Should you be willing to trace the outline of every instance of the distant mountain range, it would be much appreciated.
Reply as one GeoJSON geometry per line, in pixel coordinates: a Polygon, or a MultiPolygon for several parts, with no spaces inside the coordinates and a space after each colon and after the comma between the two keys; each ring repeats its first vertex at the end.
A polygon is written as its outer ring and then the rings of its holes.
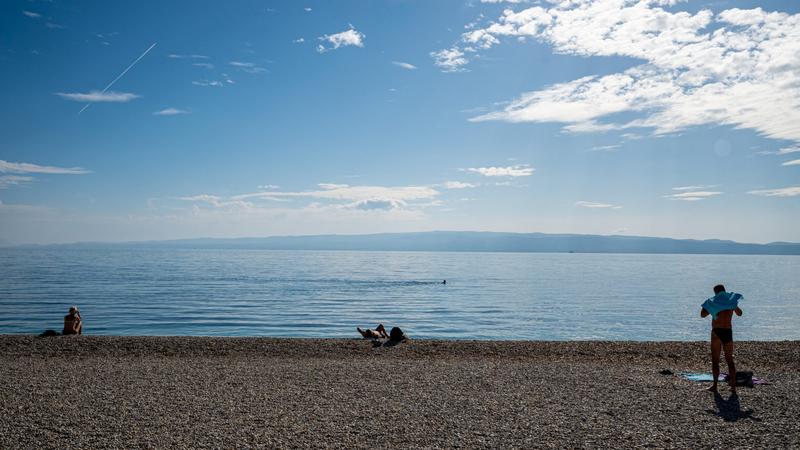
{"type": "Polygon", "coordinates": [[[527,233],[435,231],[431,232],[371,234],[363,235],[322,235],[219,239],[211,238],[115,243],[81,243],[52,245],[47,247],[111,247],[225,249],[317,250],[400,251],[512,252],[635,253],[722,254],[800,255],[800,243],[776,242],[765,244],[741,243],[723,240],[696,240],[614,235],[610,236],[595,235],[527,233]]]}

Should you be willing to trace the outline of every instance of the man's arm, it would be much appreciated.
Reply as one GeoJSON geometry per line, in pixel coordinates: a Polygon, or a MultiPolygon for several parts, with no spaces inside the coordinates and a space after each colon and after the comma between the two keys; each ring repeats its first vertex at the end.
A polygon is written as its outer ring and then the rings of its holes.
{"type": "Polygon", "coordinates": [[[741,309],[742,308],[737,307],[734,311],[735,312],[737,316],[742,316],[743,312],[741,309]]]}
{"type": "Polygon", "coordinates": [[[700,317],[703,318],[707,317],[709,314],[709,313],[705,308],[701,308],[700,317]]]}

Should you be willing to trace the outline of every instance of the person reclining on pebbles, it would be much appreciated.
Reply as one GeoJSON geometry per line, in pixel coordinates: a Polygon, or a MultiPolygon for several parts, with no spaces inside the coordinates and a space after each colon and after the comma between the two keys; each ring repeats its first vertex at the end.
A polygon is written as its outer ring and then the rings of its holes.
{"type": "Polygon", "coordinates": [[[363,330],[357,326],[357,331],[361,334],[364,339],[373,339],[390,338],[386,331],[383,325],[379,324],[374,330],[369,329],[363,330]]]}
{"type": "Polygon", "coordinates": [[[713,385],[707,389],[716,393],[720,368],[720,353],[723,348],[728,367],[730,391],[736,395],[736,370],[733,357],[732,317],[734,313],[738,316],[742,315],[742,311],[738,306],[738,301],[743,298],[741,294],[726,292],[724,286],[720,284],[714,287],[715,296],[706,300],[702,305],[700,314],[702,318],[712,315],[711,345],[712,357],[712,367],[713,385]]]}
{"type": "Polygon", "coordinates": [[[72,306],[69,310],[69,314],[64,317],[64,322],[63,335],[82,335],[82,320],[79,312],[77,306],[72,306]]]}

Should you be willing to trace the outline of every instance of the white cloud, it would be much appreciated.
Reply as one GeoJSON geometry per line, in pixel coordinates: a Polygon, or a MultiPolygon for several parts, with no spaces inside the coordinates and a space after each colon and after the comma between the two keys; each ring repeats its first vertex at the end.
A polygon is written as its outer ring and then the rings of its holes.
{"type": "Polygon", "coordinates": [[[211,63],[206,63],[202,62],[204,63],[192,63],[193,66],[200,67],[208,69],[213,69],[215,66],[211,63]]]}
{"type": "Polygon", "coordinates": [[[50,22],[47,22],[44,26],[50,29],[62,29],[66,28],[62,25],[50,22]]]}
{"type": "Polygon", "coordinates": [[[784,162],[780,165],[785,166],[791,166],[800,165],[800,159],[795,159],[797,160],[792,160],[784,162]]]}
{"type": "Polygon", "coordinates": [[[38,13],[25,10],[23,10],[22,13],[26,16],[32,18],[41,18],[41,14],[38,13]]]}
{"type": "Polygon", "coordinates": [[[535,170],[534,168],[526,164],[518,165],[503,167],[490,167],[468,168],[462,170],[467,172],[476,173],[489,177],[516,177],[531,176],[535,170]]]}
{"type": "Polygon", "coordinates": [[[34,179],[33,177],[14,175],[5,175],[0,177],[0,189],[4,189],[10,186],[21,185],[25,185],[33,181],[34,179]]]}
{"type": "Polygon", "coordinates": [[[463,67],[469,63],[462,51],[457,48],[452,48],[450,49],[444,49],[437,52],[431,52],[430,54],[435,60],[435,65],[441,68],[445,72],[459,72],[467,70],[463,67]]]}
{"type": "Polygon", "coordinates": [[[244,199],[264,197],[304,197],[331,200],[357,202],[369,200],[392,200],[407,201],[432,199],[439,195],[438,191],[430,187],[422,186],[389,187],[379,186],[352,186],[345,184],[319,183],[319,190],[292,192],[275,191],[259,192],[234,196],[233,199],[244,199]]]}
{"type": "Polygon", "coordinates": [[[89,170],[78,167],[66,168],[51,166],[44,166],[28,163],[17,163],[0,160],[0,173],[10,173],[23,174],[28,173],[51,174],[71,174],[75,175],[92,173],[89,170]]]}
{"type": "MultiPolygon", "coordinates": [[[[677,194],[669,194],[662,197],[675,200],[690,201],[698,201],[722,194],[722,192],[714,191],[688,191],[684,192],[681,192],[677,194]]],[[[692,187],[685,187],[688,188],[694,188],[692,187]]],[[[680,188],[675,190],[681,190],[680,188]]]]}
{"type": "Polygon", "coordinates": [[[800,196],[800,186],[794,186],[792,187],[780,188],[776,189],[758,190],[749,191],[748,194],[760,196],[775,197],[789,197],[800,196]]]}
{"type": "Polygon", "coordinates": [[[330,45],[326,47],[324,44],[320,44],[317,49],[319,53],[322,53],[348,46],[364,47],[364,40],[366,36],[362,33],[358,31],[351,25],[350,29],[337,33],[320,37],[318,39],[330,45]]]}
{"type": "Polygon", "coordinates": [[[611,204],[586,201],[578,201],[574,204],[577,206],[593,209],[622,209],[622,206],[611,204]]]}
{"type": "Polygon", "coordinates": [[[800,152],[800,146],[796,146],[792,147],[788,147],[779,149],[777,152],[778,155],[783,155],[800,152]]]}
{"type": "Polygon", "coordinates": [[[87,93],[55,93],[59,96],[68,100],[86,103],[103,102],[127,102],[140,97],[140,96],[132,93],[128,93],[109,91],[104,92],[98,91],[91,91],[87,93]]]}
{"type": "Polygon", "coordinates": [[[515,4],[526,3],[529,1],[527,0],[480,0],[481,3],[487,3],[491,4],[506,3],[515,4]]]}
{"type": "Polygon", "coordinates": [[[312,8],[310,7],[304,7],[303,9],[305,10],[303,11],[310,12],[312,11],[312,8]]]}
{"type": "Polygon", "coordinates": [[[473,188],[479,186],[476,184],[457,181],[448,181],[441,185],[447,189],[458,189],[473,188]]]}
{"type": "Polygon", "coordinates": [[[410,70],[414,70],[418,68],[417,67],[409,63],[397,61],[393,61],[392,64],[393,64],[404,69],[410,70]]]}
{"type": "Polygon", "coordinates": [[[679,191],[696,191],[702,189],[706,189],[716,187],[716,185],[693,185],[689,186],[685,186],[673,187],[672,190],[679,191]]]}
{"type": "Polygon", "coordinates": [[[170,54],[169,53],[168,58],[177,59],[209,59],[209,56],[197,54],[170,54]]]}
{"type": "Polygon", "coordinates": [[[193,203],[191,211],[194,216],[215,213],[228,213],[253,217],[268,214],[299,214],[326,215],[330,218],[341,217],[355,218],[359,215],[368,214],[374,217],[389,217],[418,220],[425,208],[442,204],[436,198],[439,194],[437,190],[424,186],[406,186],[396,187],[374,186],[352,186],[345,184],[321,183],[316,190],[304,191],[278,191],[277,186],[267,185],[258,188],[274,188],[269,190],[226,197],[208,194],[180,197],[176,199],[193,203]],[[291,203],[294,200],[306,200],[291,203]]]}
{"type": "Polygon", "coordinates": [[[305,38],[304,40],[303,36],[292,41],[294,43],[303,43],[305,42],[305,38]]]}
{"type": "Polygon", "coordinates": [[[207,80],[203,79],[205,80],[192,81],[193,86],[194,85],[201,86],[207,86],[222,87],[225,85],[221,82],[216,80],[207,80]]]}
{"type": "Polygon", "coordinates": [[[407,204],[407,203],[401,200],[393,199],[373,199],[371,200],[361,200],[345,206],[347,208],[366,211],[403,209],[407,204]]]}
{"type": "Polygon", "coordinates": [[[616,151],[620,146],[619,144],[616,144],[612,145],[608,145],[596,146],[592,147],[589,151],[596,152],[609,152],[616,151]]]}
{"type": "Polygon", "coordinates": [[[153,112],[153,115],[166,116],[185,114],[190,114],[190,111],[181,109],[174,108],[170,107],[159,111],[153,112]]]}
{"type": "Polygon", "coordinates": [[[228,62],[232,66],[236,67],[245,72],[253,74],[266,72],[267,69],[258,66],[254,63],[250,62],[232,61],[228,62]]]}
{"type": "Polygon", "coordinates": [[[569,132],[594,132],[635,128],[650,129],[656,135],[679,132],[690,127],[702,125],[723,125],[753,130],[767,137],[800,142],[800,15],[765,11],[759,8],[750,10],[728,9],[716,15],[705,8],[696,12],[664,10],[662,6],[673,6],[678,2],[659,0],[577,0],[560,2],[550,7],[534,6],[517,12],[507,9],[495,22],[463,33],[455,47],[432,53],[444,71],[462,70],[470,58],[500,43],[503,38],[532,38],[552,46],[556,53],[580,56],[620,56],[643,60],[642,64],[618,73],[589,76],[524,93],[502,109],[475,117],[473,121],[496,120],[511,122],[561,122],[569,132]],[[637,118],[625,121],[614,120],[612,114],[637,113],[637,118]]]}
{"type": "Polygon", "coordinates": [[[195,202],[205,203],[215,208],[236,209],[242,209],[246,210],[256,208],[251,202],[236,199],[230,200],[224,200],[219,196],[204,194],[186,197],[180,197],[179,200],[195,202]]]}

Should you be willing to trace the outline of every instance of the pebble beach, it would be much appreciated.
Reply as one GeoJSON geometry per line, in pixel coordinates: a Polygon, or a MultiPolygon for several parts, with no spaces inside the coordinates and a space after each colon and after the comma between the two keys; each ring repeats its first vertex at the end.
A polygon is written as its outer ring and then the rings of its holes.
{"type": "Polygon", "coordinates": [[[703,342],[627,342],[455,341],[409,340],[395,346],[374,347],[370,341],[355,339],[310,339],[76,336],[44,338],[22,335],[3,335],[0,344],[0,448],[296,448],[300,447],[389,448],[643,448],[800,448],[800,342],[736,342],[737,369],[751,371],[771,384],[739,389],[738,399],[721,384],[719,396],[703,391],[704,385],[659,372],[710,371],[708,344],[703,342]]]}

